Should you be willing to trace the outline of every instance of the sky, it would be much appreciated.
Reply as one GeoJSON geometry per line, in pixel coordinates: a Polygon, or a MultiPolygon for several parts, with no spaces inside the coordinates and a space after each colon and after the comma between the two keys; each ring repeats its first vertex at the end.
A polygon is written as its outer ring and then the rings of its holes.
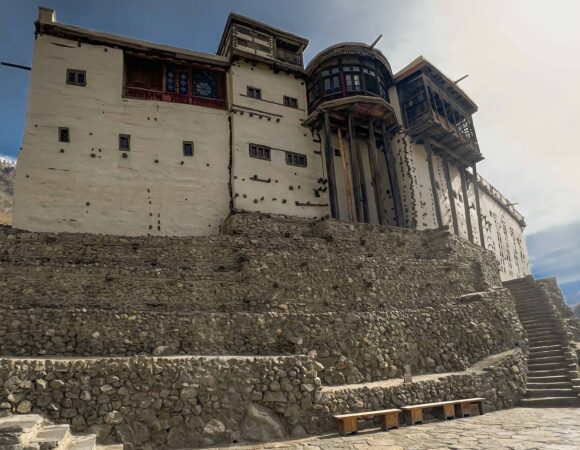
{"type": "MultiPolygon", "coordinates": [[[[474,121],[481,150],[486,159],[478,166],[479,172],[517,206],[527,221],[526,236],[535,276],[557,276],[569,304],[580,302],[580,146],[576,131],[580,130],[580,60],[578,53],[580,46],[580,0],[272,0],[0,0],[0,60],[26,65],[31,65],[37,7],[42,5],[57,10],[57,21],[215,54],[229,11],[238,12],[306,37],[311,41],[304,56],[307,62],[319,51],[338,42],[355,41],[371,43],[380,33],[384,36],[377,46],[387,57],[395,72],[422,54],[452,79],[470,75],[459,84],[479,106],[474,121]]],[[[29,73],[0,66],[0,156],[16,157],[22,140],[29,73]]]]}

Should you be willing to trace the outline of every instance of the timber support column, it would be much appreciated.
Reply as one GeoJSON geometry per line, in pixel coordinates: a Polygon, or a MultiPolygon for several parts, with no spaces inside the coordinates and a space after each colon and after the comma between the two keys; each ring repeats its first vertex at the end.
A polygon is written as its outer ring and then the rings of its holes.
{"type": "Polygon", "coordinates": [[[427,152],[428,162],[428,168],[434,204],[437,223],[438,228],[443,227],[442,218],[439,197],[435,179],[432,150],[429,140],[426,136],[423,139],[425,147],[427,152]]]}
{"type": "Polygon", "coordinates": [[[374,130],[373,121],[369,117],[369,158],[372,174],[372,180],[378,223],[382,225],[386,223],[383,207],[381,203],[380,196],[379,182],[376,140],[374,130]]]}
{"type": "Polygon", "coordinates": [[[463,200],[465,212],[466,222],[468,237],[469,241],[473,243],[474,240],[473,235],[472,225],[468,197],[467,185],[465,173],[465,168],[460,166],[459,170],[461,183],[463,200]]]}
{"type": "Polygon", "coordinates": [[[339,209],[337,200],[336,181],[334,166],[334,153],[331,140],[331,135],[329,114],[326,110],[324,113],[324,125],[325,147],[326,164],[328,183],[328,191],[331,214],[331,218],[339,218],[339,209]]]}
{"type": "Polygon", "coordinates": [[[476,164],[475,163],[472,165],[473,177],[472,181],[474,186],[476,208],[478,223],[480,238],[480,243],[481,247],[485,248],[485,243],[483,227],[481,211],[480,202],[478,180],[476,164]]]}
{"type": "Polygon", "coordinates": [[[445,155],[443,156],[444,164],[444,172],[446,180],[448,194],[451,212],[454,234],[459,237],[459,231],[455,200],[453,192],[453,189],[450,174],[450,169],[448,157],[445,155]]]}
{"type": "Polygon", "coordinates": [[[354,123],[352,114],[348,114],[348,128],[349,148],[349,152],[352,184],[353,188],[353,194],[355,206],[356,218],[356,222],[363,222],[363,206],[360,177],[357,159],[355,155],[356,151],[355,146],[354,123]]]}
{"type": "Polygon", "coordinates": [[[382,122],[381,135],[383,143],[384,149],[385,160],[389,177],[392,196],[395,209],[395,213],[396,225],[399,227],[405,227],[405,220],[402,201],[399,186],[399,182],[396,169],[396,161],[391,148],[389,135],[387,131],[385,122],[382,122]]]}

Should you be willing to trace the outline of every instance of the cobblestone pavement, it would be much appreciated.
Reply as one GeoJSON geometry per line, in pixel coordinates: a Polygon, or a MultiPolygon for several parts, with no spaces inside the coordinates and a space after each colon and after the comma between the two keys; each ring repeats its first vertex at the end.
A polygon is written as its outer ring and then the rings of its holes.
{"type": "Polygon", "coordinates": [[[417,449],[511,449],[518,450],[537,449],[580,450],[580,408],[546,408],[542,409],[514,408],[470,418],[460,419],[445,422],[441,421],[383,432],[375,430],[342,437],[336,434],[305,439],[257,445],[231,446],[227,449],[293,449],[300,450],[353,449],[359,450],[374,449],[388,450],[417,449]]]}

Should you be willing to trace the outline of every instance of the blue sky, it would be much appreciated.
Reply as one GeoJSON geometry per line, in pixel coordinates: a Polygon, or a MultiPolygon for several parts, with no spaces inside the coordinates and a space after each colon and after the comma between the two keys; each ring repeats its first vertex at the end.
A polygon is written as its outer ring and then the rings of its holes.
{"type": "MultiPolygon", "coordinates": [[[[486,159],[480,165],[480,173],[517,205],[529,224],[526,233],[534,274],[538,276],[557,276],[570,304],[580,302],[580,151],[575,132],[580,129],[580,114],[576,111],[580,101],[580,59],[577,55],[580,44],[580,2],[573,0],[408,0],[247,0],[241,1],[208,0],[0,0],[0,60],[27,65],[31,63],[37,7],[43,5],[57,10],[57,21],[201,51],[215,52],[228,14],[232,10],[310,38],[306,61],[327,46],[343,41],[371,42],[380,34],[385,35],[377,46],[385,53],[395,72],[422,53],[452,79],[470,74],[460,85],[480,106],[474,117],[479,143],[486,159]]],[[[16,157],[21,143],[26,105],[28,72],[0,67],[0,155],[16,157]]]]}

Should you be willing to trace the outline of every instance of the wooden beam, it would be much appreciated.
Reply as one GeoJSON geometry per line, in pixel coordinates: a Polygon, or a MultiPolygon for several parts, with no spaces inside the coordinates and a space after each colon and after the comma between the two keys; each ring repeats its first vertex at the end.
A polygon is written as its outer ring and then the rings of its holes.
{"type": "Polygon", "coordinates": [[[378,165],[377,157],[376,140],[372,118],[369,118],[369,159],[372,175],[372,180],[377,216],[379,224],[383,225],[386,223],[385,216],[380,197],[378,165]]]}
{"type": "Polygon", "coordinates": [[[331,140],[330,122],[328,112],[324,112],[324,124],[325,146],[326,164],[328,184],[328,192],[332,218],[339,218],[339,209],[337,199],[334,164],[334,153],[331,140]]]}
{"type": "Polygon", "coordinates": [[[386,128],[386,124],[383,120],[381,130],[381,136],[383,143],[385,160],[389,176],[390,186],[392,196],[395,209],[395,217],[396,225],[400,227],[405,227],[405,220],[402,199],[400,192],[399,182],[396,169],[396,161],[392,151],[388,132],[386,128]]]}
{"type": "Polygon", "coordinates": [[[357,150],[355,147],[355,142],[354,119],[352,114],[348,114],[348,120],[349,152],[351,172],[351,177],[353,185],[353,193],[355,205],[356,218],[357,222],[363,222],[363,206],[362,195],[360,187],[361,185],[358,164],[358,160],[355,155],[357,150]]]}
{"type": "Polygon", "coordinates": [[[467,230],[468,234],[468,238],[470,242],[474,242],[471,218],[469,205],[468,196],[467,186],[465,174],[465,167],[459,167],[460,178],[461,182],[463,200],[465,212],[467,230]]]}
{"type": "Polygon", "coordinates": [[[432,151],[431,143],[429,138],[425,136],[423,139],[425,148],[426,148],[428,160],[428,168],[431,185],[432,194],[434,203],[437,225],[439,228],[443,226],[442,217],[438,192],[435,178],[433,162],[432,151]]]}
{"type": "Polygon", "coordinates": [[[345,186],[347,205],[348,221],[354,221],[353,200],[352,189],[349,175],[349,171],[348,164],[343,143],[342,135],[342,131],[340,126],[337,131],[338,137],[339,149],[343,172],[345,186]]]}
{"type": "Polygon", "coordinates": [[[478,223],[480,238],[480,245],[485,249],[485,243],[484,234],[480,204],[479,189],[477,178],[477,170],[475,162],[472,166],[473,176],[472,180],[474,187],[475,198],[478,223]]]}
{"type": "Polygon", "coordinates": [[[444,172],[446,180],[448,194],[451,211],[452,221],[454,233],[455,235],[459,236],[459,231],[455,200],[453,193],[453,189],[451,180],[450,173],[449,161],[446,155],[443,154],[442,156],[444,163],[444,172]]]}

